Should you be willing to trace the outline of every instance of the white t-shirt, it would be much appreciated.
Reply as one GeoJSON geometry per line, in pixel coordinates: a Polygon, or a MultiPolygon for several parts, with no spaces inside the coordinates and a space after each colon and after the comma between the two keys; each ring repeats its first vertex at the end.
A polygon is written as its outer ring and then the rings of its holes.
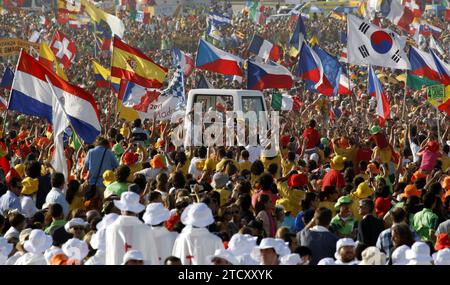
{"type": "Polygon", "coordinates": [[[419,147],[418,145],[414,143],[410,143],[410,147],[413,157],[413,161],[414,163],[419,161],[420,158],[417,153],[418,153],[420,149],[420,145],[419,147]]]}

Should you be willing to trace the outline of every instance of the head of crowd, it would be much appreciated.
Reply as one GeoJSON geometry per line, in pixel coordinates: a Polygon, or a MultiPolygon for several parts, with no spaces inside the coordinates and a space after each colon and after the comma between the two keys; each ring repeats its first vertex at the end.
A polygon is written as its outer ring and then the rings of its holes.
{"type": "MultiPolygon", "coordinates": [[[[94,58],[95,38],[89,29],[74,29],[51,21],[41,32],[41,40],[48,41],[56,30],[61,30],[77,43],[77,54],[67,74],[71,82],[88,90],[94,97],[98,105],[102,131],[93,144],[85,144],[72,133],[65,134],[64,143],[68,172],[66,176],[53,168],[54,149],[51,124],[44,119],[23,115],[14,111],[5,111],[0,120],[0,265],[368,265],[450,265],[450,126],[448,117],[426,101],[424,90],[409,90],[398,76],[405,72],[381,67],[379,76],[391,107],[390,115],[381,127],[375,111],[377,101],[367,93],[367,68],[349,65],[349,78],[354,83],[350,94],[329,97],[307,90],[302,81],[296,81],[288,94],[299,99],[299,109],[281,112],[280,131],[276,156],[267,156],[262,145],[224,146],[175,146],[170,139],[178,123],[148,119],[128,121],[116,115],[115,99],[110,90],[96,87],[90,61],[94,58]]],[[[122,10],[126,41],[141,50],[161,66],[171,66],[171,48],[177,47],[195,56],[198,41],[206,27],[205,7],[175,16],[153,16],[146,24],[133,21],[122,10]]],[[[216,45],[246,59],[251,35],[257,33],[272,42],[287,43],[296,23],[289,18],[280,18],[263,25],[257,25],[248,19],[245,13],[234,12],[232,27],[222,30],[224,40],[216,45]]],[[[321,14],[312,14],[305,21],[306,30],[315,34],[321,46],[331,54],[338,56],[344,44],[339,41],[339,32],[346,30],[346,22],[321,14]]],[[[27,39],[39,27],[40,11],[28,15],[19,9],[0,15],[0,37],[27,39]]],[[[212,72],[195,69],[184,81],[186,93],[197,86],[200,76],[204,76],[216,89],[245,89],[245,75],[240,82],[212,72]]],[[[443,30],[441,39],[448,57],[450,39],[448,35],[449,23],[438,17],[430,16],[428,20],[443,30]]],[[[284,48],[279,61],[290,70],[298,61],[284,48]]],[[[95,53],[95,59],[107,67],[112,55],[108,50],[95,53]]],[[[7,66],[14,70],[17,57],[8,59],[7,66]]],[[[265,14],[276,14],[276,7],[266,7],[265,14]]],[[[382,27],[398,28],[381,18],[382,27]]],[[[270,107],[269,92],[262,91],[270,107]]],[[[10,92],[2,89],[0,95],[7,97],[10,92]]]]}

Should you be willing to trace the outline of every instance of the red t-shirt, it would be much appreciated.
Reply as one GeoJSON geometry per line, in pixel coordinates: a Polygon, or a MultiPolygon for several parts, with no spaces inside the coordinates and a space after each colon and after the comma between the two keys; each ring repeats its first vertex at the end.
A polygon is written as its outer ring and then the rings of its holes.
{"type": "Polygon", "coordinates": [[[306,128],[303,133],[303,137],[306,141],[306,145],[305,147],[306,149],[310,149],[316,147],[320,142],[319,134],[318,131],[313,128],[306,128]]]}
{"type": "Polygon", "coordinates": [[[391,197],[389,196],[385,198],[381,197],[376,198],[375,203],[375,208],[376,214],[379,218],[383,218],[386,213],[390,210],[392,206],[391,201],[391,197]]]}
{"type": "Polygon", "coordinates": [[[356,155],[356,159],[355,164],[356,162],[355,169],[358,174],[360,172],[359,165],[360,161],[364,161],[368,162],[371,160],[372,154],[372,150],[369,148],[359,148],[356,155]]]}
{"type": "Polygon", "coordinates": [[[389,143],[385,134],[383,133],[377,133],[379,134],[372,135],[369,139],[370,141],[374,141],[376,145],[380,148],[386,148],[389,144],[389,143]]]}
{"type": "Polygon", "coordinates": [[[337,189],[342,188],[343,188],[345,184],[343,175],[340,172],[340,171],[332,169],[327,173],[325,175],[322,182],[322,191],[324,191],[325,187],[328,186],[336,186],[337,189]]]}

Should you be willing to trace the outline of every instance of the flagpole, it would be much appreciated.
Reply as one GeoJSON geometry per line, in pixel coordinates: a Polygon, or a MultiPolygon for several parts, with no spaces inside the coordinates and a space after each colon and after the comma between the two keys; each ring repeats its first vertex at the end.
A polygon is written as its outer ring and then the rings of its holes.
{"type": "Polygon", "coordinates": [[[440,126],[440,121],[439,116],[440,114],[438,109],[437,107],[435,108],[436,114],[437,127],[438,135],[438,139],[439,143],[441,141],[440,126]]]}
{"type": "MultiPolygon", "coordinates": [[[[62,110],[67,118],[70,126],[72,128],[73,132],[76,132],[75,129],[72,124],[70,120],[68,119],[69,117],[66,111],[64,106],[61,102],[57,95],[56,94],[50,81],[47,75],[45,75],[46,81],[48,84],[51,91],[52,95],[56,97],[57,100],[60,105],[62,110]]],[[[79,137],[83,142],[84,144],[84,140],[80,137],[79,137]]],[[[55,123],[53,122],[52,122],[53,124],[55,123]]]]}
{"type": "Polygon", "coordinates": [[[406,107],[406,102],[407,86],[407,71],[405,71],[405,83],[404,90],[403,103],[402,112],[402,116],[401,117],[403,121],[404,119],[406,107]]]}
{"type": "Polygon", "coordinates": [[[97,40],[96,35],[97,31],[96,30],[96,25],[94,21],[94,42],[93,40],[94,44],[94,58],[97,58],[97,40]]]}

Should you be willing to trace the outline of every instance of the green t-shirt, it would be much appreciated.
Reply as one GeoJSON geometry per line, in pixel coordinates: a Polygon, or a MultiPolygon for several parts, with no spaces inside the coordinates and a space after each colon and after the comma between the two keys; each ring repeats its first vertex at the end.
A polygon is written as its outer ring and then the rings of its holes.
{"type": "Polygon", "coordinates": [[[429,209],[425,208],[421,211],[416,213],[413,218],[413,227],[423,242],[424,241],[431,241],[431,239],[429,233],[430,230],[435,231],[438,225],[438,216],[429,209]]]}
{"type": "Polygon", "coordinates": [[[129,184],[116,181],[106,187],[105,191],[104,196],[107,197],[114,194],[120,197],[122,193],[128,191],[128,185],[129,184]]]}
{"type": "Polygon", "coordinates": [[[331,219],[330,227],[331,231],[336,233],[340,235],[350,237],[357,223],[356,219],[352,216],[350,217],[346,220],[345,221],[341,219],[339,215],[338,214],[331,219]]]}
{"type": "Polygon", "coordinates": [[[60,227],[65,225],[66,223],[66,221],[64,220],[55,220],[43,231],[47,234],[48,234],[52,235],[54,231],[55,230],[60,227]]]}

